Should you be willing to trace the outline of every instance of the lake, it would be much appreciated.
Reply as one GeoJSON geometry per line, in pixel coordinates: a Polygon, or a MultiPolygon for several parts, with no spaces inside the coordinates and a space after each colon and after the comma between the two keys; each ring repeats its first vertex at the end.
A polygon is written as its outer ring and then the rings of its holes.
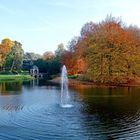
{"type": "Polygon", "coordinates": [[[74,105],[70,108],[62,108],[60,105],[60,85],[50,83],[43,81],[38,81],[34,81],[26,82],[4,82],[0,84],[0,139],[3,140],[99,140],[126,139],[124,140],[133,139],[140,139],[140,87],[136,87],[104,88],[70,88],[69,91],[71,98],[71,104],[74,105]]]}

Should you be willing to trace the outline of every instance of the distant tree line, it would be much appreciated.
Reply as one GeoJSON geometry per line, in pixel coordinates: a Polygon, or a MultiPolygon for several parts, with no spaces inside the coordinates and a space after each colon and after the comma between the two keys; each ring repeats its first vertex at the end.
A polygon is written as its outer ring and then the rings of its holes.
{"type": "Polygon", "coordinates": [[[39,67],[40,72],[45,73],[46,73],[49,78],[51,77],[49,76],[56,75],[60,74],[61,70],[62,63],[61,65],[63,53],[65,52],[64,46],[63,44],[59,44],[55,52],[55,53],[50,52],[48,51],[44,53],[41,59],[34,60],[33,63],[37,66],[39,67]]]}
{"type": "Polygon", "coordinates": [[[57,49],[54,53],[47,51],[42,55],[31,52],[27,52],[25,54],[21,43],[17,41],[13,41],[8,38],[1,40],[0,49],[0,73],[3,74],[13,73],[16,74],[20,73],[24,71],[27,71],[28,74],[30,70],[33,66],[34,65],[38,66],[40,72],[46,74],[50,79],[51,75],[56,75],[60,73],[61,65],[61,57],[64,51],[64,47],[63,44],[59,44],[57,49]]]}
{"type": "Polygon", "coordinates": [[[79,75],[79,77],[84,79],[90,81],[98,83],[114,83],[118,84],[123,83],[127,83],[136,79],[140,77],[140,29],[136,26],[127,26],[119,19],[111,16],[107,16],[106,19],[98,23],[90,22],[86,23],[82,28],[79,36],[73,38],[68,44],[66,51],[63,44],[59,44],[55,52],[54,53],[47,51],[42,55],[26,52],[28,53],[24,53],[21,42],[16,41],[12,41],[7,38],[2,40],[0,46],[0,72],[8,71],[13,73],[17,73],[23,70],[28,71],[34,65],[38,66],[41,73],[47,74],[50,78],[52,75],[56,75],[60,73],[61,67],[62,65],[66,65],[69,75],[79,75]]]}
{"type": "Polygon", "coordinates": [[[61,70],[61,66],[62,56],[65,51],[64,46],[62,43],[60,44],[59,44],[55,52],[56,53],[50,52],[52,51],[47,51],[42,54],[44,55],[41,55],[33,53],[29,53],[29,52],[24,54],[23,61],[22,69],[28,71],[30,70],[33,65],[35,65],[39,68],[39,72],[43,73],[46,77],[50,79],[51,78],[54,76],[59,75],[61,70]]]}

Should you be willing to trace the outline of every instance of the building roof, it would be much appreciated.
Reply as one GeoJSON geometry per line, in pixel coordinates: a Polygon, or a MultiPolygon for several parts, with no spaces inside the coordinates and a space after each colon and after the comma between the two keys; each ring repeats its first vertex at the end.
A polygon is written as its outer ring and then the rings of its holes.
{"type": "Polygon", "coordinates": [[[40,69],[35,65],[33,65],[31,69],[38,70],[40,69]]]}

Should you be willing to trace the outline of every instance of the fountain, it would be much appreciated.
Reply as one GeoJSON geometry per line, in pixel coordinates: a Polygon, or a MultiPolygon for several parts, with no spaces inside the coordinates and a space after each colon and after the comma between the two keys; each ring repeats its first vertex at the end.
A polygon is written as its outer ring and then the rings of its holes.
{"type": "Polygon", "coordinates": [[[63,65],[61,75],[61,107],[68,108],[73,106],[70,104],[70,97],[68,89],[68,83],[67,70],[65,65],[63,65]]]}

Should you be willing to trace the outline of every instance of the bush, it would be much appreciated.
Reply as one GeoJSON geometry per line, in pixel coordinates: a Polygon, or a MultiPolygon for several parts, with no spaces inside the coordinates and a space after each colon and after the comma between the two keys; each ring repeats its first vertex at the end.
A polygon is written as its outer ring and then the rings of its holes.
{"type": "Polygon", "coordinates": [[[68,78],[73,79],[77,79],[78,77],[78,75],[71,75],[69,76],[68,77],[68,78]]]}
{"type": "Polygon", "coordinates": [[[18,74],[18,71],[14,70],[13,69],[12,74],[18,74]]]}
{"type": "Polygon", "coordinates": [[[28,75],[30,73],[27,71],[20,71],[19,73],[23,75],[28,75]]]}
{"type": "Polygon", "coordinates": [[[13,73],[9,71],[0,71],[0,74],[5,75],[11,75],[13,73]]]}

